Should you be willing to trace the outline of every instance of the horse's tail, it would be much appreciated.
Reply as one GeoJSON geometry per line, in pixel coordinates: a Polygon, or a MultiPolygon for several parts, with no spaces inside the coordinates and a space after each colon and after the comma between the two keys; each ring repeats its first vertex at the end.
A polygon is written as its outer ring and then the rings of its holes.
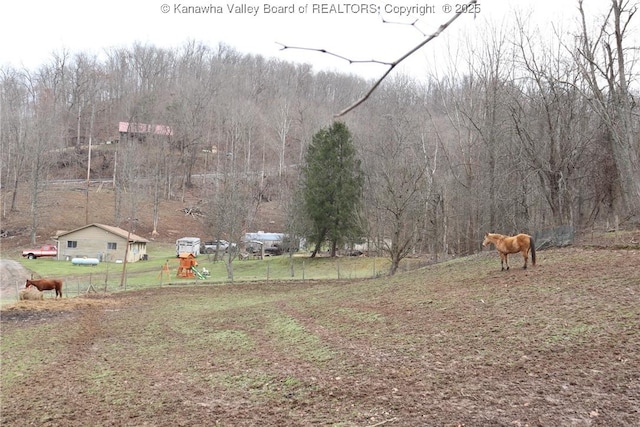
{"type": "Polygon", "coordinates": [[[536,264],[536,256],[535,243],[534,238],[530,236],[530,246],[532,261],[532,265],[535,266],[536,264]]]}

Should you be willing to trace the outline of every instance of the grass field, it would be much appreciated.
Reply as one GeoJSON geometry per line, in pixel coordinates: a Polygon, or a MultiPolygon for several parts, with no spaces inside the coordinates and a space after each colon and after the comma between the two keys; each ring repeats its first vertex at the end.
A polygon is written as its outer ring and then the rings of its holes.
{"type": "MultiPolygon", "coordinates": [[[[215,259],[213,255],[203,254],[197,258],[197,270],[202,271],[205,267],[211,274],[204,279],[175,277],[179,263],[175,255],[174,246],[169,244],[155,244],[153,249],[149,254],[149,260],[127,264],[123,280],[123,264],[109,263],[101,263],[96,266],[85,266],[73,265],[69,262],[43,258],[31,260],[21,258],[17,260],[36,277],[49,277],[62,278],[65,282],[65,293],[69,296],[84,295],[91,284],[97,292],[117,292],[123,290],[134,290],[165,285],[220,284],[235,282],[282,280],[344,280],[375,277],[386,274],[390,264],[388,258],[378,257],[344,257],[336,258],[320,257],[312,259],[306,254],[299,254],[267,257],[263,259],[240,260],[236,258],[233,262],[233,280],[230,278],[224,261],[215,259]]],[[[401,266],[404,270],[414,269],[425,262],[418,259],[406,259],[401,266]]]]}
{"type": "MultiPolygon", "coordinates": [[[[326,280],[261,280],[217,286],[155,286],[142,277],[156,277],[164,257],[131,268],[130,287],[138,290],[8,305],[2,308],[2,364],[1,403],[2,425],[83,426],[89,425],[182,426],[218,425],[231,426],[640,426],[640,250],[574,248],[539,251],[537,267],[524,270],[515,267],[502,273],[496,252],[484,253],[386,277],[334,280],[331,259],[317,263],[326,280]]],[[[255,261],[245,267],[247,279],[265,266],[255,261]]],[[[373,276],[371,264],[351,268],[373,276]]],[[[307,273],[317,266],[306,265],[307,273]]]]}

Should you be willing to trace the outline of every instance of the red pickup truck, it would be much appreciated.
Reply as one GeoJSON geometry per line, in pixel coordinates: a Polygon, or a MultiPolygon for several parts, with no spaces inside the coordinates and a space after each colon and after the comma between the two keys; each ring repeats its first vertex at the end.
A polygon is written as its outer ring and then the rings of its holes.
{"type": "Polygon", "coordinates": [[[57,247],[54,245],[44,245],[38,249],[27,249],[22,251],[22,256],[31,259],[35,259],[39,257],[53,257],[57,256],[57,247]]]}

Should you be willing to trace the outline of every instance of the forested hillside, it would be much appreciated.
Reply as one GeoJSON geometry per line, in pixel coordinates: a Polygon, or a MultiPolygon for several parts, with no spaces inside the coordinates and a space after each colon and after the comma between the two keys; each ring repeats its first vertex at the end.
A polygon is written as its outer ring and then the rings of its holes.
{"type": "MultiPolygon", "coordinates": [[[[594,16],[584,20],[584,29],[545,38],[522,22],[478,34],[457,53],[458,62],[426,70],[422,79],[393,73],[364,104],[341,119],[351,131],[366,176],[363,211],[367,239],[408,246],[419,252],[466,254],[476,251],[486,230],[503,233],[528,232],[565,224],[583,229],[637,225],[640,211],[640,132],[638,98],[637,50],[629,50],[627,33],[638,18],[614,1],[611,15],[591,25],[594,16]]],[[[162,202],[196,200],[207,234],[233,239],[256,228],[256,216],[264,202],[275,203],[283,220],[272,223],[283,231],[294,221],[295,192],[308,144],[316,131],[333,123],[335,114],[361,96],[373,84],[358,77],[315,70],[311,67],[238,52],[228,45],[210,46],[191,41],[174,50],[145,44],[109,49],[99,57],[80,52],[58,52],[37,69],[0,68],[0,115],[2,216],[5,221],[21,217],[33,239],[45,230],[62,228],[48,220],[42,197],[56,179],[99,180],[87,186],[89,192],[113,191],[111,224],[127,227],[133,217],[139,221],[138,229],[162,237],[162,202]],[[29,211],[16,209],[22,203],[29,211]]],[[[78,227],[97,220],[80,212],[71,219],[78,227]]]]}

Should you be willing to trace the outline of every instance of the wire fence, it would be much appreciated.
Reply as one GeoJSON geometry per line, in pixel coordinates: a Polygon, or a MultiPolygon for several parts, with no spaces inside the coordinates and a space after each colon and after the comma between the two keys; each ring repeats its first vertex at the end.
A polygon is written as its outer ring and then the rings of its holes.
{"type": "MultiPolygon", "coordinates": [[[[233,274],[230,274],[224,261],[214,261],[209,257],[198,258],[200,263],[190,271],[182,272],[183,277],[179,277],[178,264],[171,259],[163,263],[161,259],[154,262],[142,261],[124,272],[122,264],[104,263],[98,268],[94,266],[76,266],[73,274],[64,276],[63,296],[69,298],[94,294],[105,294],[167,286],[211,286],[247,283],[292,282],[328,280],[351,280],[377,278],[388,274],[390,263],[389,259],[380,257],[342,257],[314,260],[304,257],[293,257],[288,260],[285,256],[248,261],[234,260],[233,265],[233,274]]],[[[405,258],[400,265],[399,272],[413,270],[434,263],[428,259],[422,258],[405,258]]],[[[15,292],[2,292],[2,303],[18,300],[19,290],[24,288],[24,279],[15,282],[15,292]]],[[[55,298],[55,292],[45,291],[44,298],[55,298]]]]}

